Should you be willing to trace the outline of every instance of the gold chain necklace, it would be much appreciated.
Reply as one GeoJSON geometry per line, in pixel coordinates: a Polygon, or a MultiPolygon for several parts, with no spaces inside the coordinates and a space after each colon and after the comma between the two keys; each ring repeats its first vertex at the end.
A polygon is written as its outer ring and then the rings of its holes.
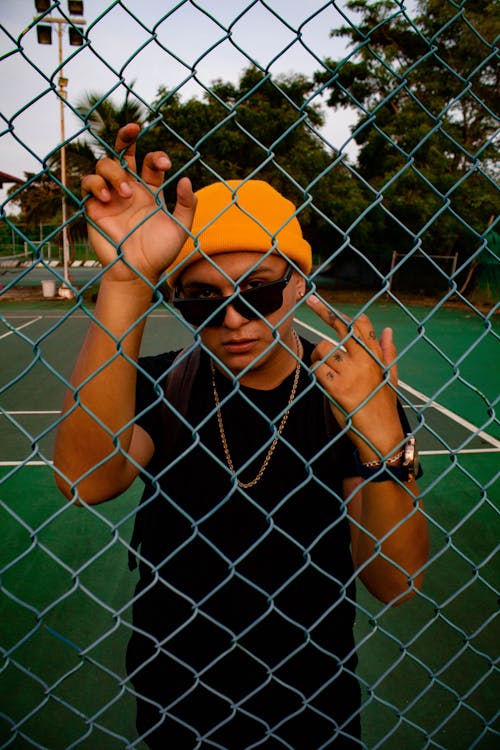
{"type": "MultiPolygon", "coordinates": [[[[292,328],[297,347],[297,355],[298,359],[295,371],[294,379],[288,403],[288,407],[280,422],[274,439],[269,449],[262,465],[254,479],[248,483],[244,483],[238,480],[238,485],[240,488],[247,489],[257,484],[263,475],[277,446],[278,442],[287,422],[291,405],[294,400],[296,393],[300,374],[301,354],[302,345],[296,332],[292,328]]],[[[210,362],[211,368],[212,382],[214,398],[217,409],[217,416],[219,431],[226,461],[231,472],[236,475],[224,428],[220,406],[220,401],[215,380],[215,368],[212,359],[210,362]]]]}

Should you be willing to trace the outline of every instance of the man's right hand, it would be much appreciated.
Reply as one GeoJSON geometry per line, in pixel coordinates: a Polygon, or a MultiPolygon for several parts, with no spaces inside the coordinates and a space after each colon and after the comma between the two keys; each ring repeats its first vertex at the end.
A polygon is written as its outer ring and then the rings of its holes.
{"type": "Polygon", "coordinates": [[[186,233],[191,227],[196,205],[196,200],[189,178],[182,178],[177,185],[177,202],[172,217],[167,214],[161,189],[165,173],[172,166],[168,157],[164,152],[152,152],[147,154],[144,160],[141,177],[145,185],[133,177],[136,170],[136,140],[140,130],[137,124],[129,123],[118,131],[114,149],[118,155],[122,153],[129,171],[122,166],[118,159],[104,158],[97,163],[96,173],[84,177],[82,181],[82,193],[90,196],[86,203],[86,214],[99,229],[89,224],[89,239],[103,267],[108,267],[107,278],[119,281],[137,280],[140,274],[153,284],[157,283],[163,272],[176,258],[186,238],[186,233]],[[126,263],[117,259],[122,252],[126,263]]]}

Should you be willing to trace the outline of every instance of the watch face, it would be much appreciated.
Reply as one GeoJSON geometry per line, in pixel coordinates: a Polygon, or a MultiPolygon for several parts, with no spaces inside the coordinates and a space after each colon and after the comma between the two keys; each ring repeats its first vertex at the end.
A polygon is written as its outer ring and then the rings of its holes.
{"type": "Polygon", "coordinates": [[[414,436],[409,436],[405,446],[403,465],[408,468],[409,475],[414,478],[418,472],[419,464],[419,458],[417,449],[416,444],[416,440],[414,436]]]}

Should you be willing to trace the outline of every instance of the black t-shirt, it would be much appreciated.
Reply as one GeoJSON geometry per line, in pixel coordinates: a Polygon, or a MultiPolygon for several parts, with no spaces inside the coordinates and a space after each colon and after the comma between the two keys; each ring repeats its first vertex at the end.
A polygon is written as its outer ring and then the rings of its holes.
{"type": "MultiPolygon", "coordinates": [[[[218,425],[208,358],[203,354],[191,393],[185,427],[176,436],[174,449],[169,441],[161,388],[176,353],[141,359],[137,393],[137,421],[153,438],[156,453],[144,473],[146,492],[139,511],[140,577],[134,604],[134,631],[128,653],[128,668],[137,689],[163,706],[175,704],[174,716],[202,731],[229,701],[243,701],[245,710],[223,724],[222,735],[249,714],[255,718],[255,732],[263,723],[284,722],[281,738],[297,724],[284,721],[314,695],[314,710],[307,710],[306,730],[312,739],[322,710],[329,720],[321,719],[324,731],[331,731],[331,723],[345,721],[356,710],[358,699],[353,673],[356,662],[352,630],[354,618],[354,576],[346,508],[342,499],[342,478],[354,475],[353,446],[338,428],[328,435],[323,396],[308,368],[312,345],[304,341],[305,355],[297,390],[283,433],[260,481],[250,489],[241,489],[227,466],[218,425]],[[213,695],[222,696],[215,708],[213,695]]],[[[258,474],[288,403],[294,377],[293,372],[279,387],[267,392],[244,387],[216,372],[224,429],[232,460],[242,482],[248,482],[258,474]]],[[[230,736],[241,736],[241,727],[230,736]]]]}

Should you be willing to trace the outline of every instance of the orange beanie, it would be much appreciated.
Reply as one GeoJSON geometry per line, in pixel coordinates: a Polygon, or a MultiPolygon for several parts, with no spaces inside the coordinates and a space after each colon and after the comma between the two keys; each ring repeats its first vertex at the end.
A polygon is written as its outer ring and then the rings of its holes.
{"type": "Polygon", "coordinates": [[[304,240],[294,204],[285,198],[265,181],[250,180],[243,183],[238,180],[218,182],[197,191],[197,205],[191,233],[195,239],[188,237],[175,261],[167,270],[167,282],[173,288],[179,276],[188,266],[204,257],[226,252],[247,251],[265,253],[273,249],[291,260],[307,275],[311,271],[312,259],[310,243],[304,240]]]}

